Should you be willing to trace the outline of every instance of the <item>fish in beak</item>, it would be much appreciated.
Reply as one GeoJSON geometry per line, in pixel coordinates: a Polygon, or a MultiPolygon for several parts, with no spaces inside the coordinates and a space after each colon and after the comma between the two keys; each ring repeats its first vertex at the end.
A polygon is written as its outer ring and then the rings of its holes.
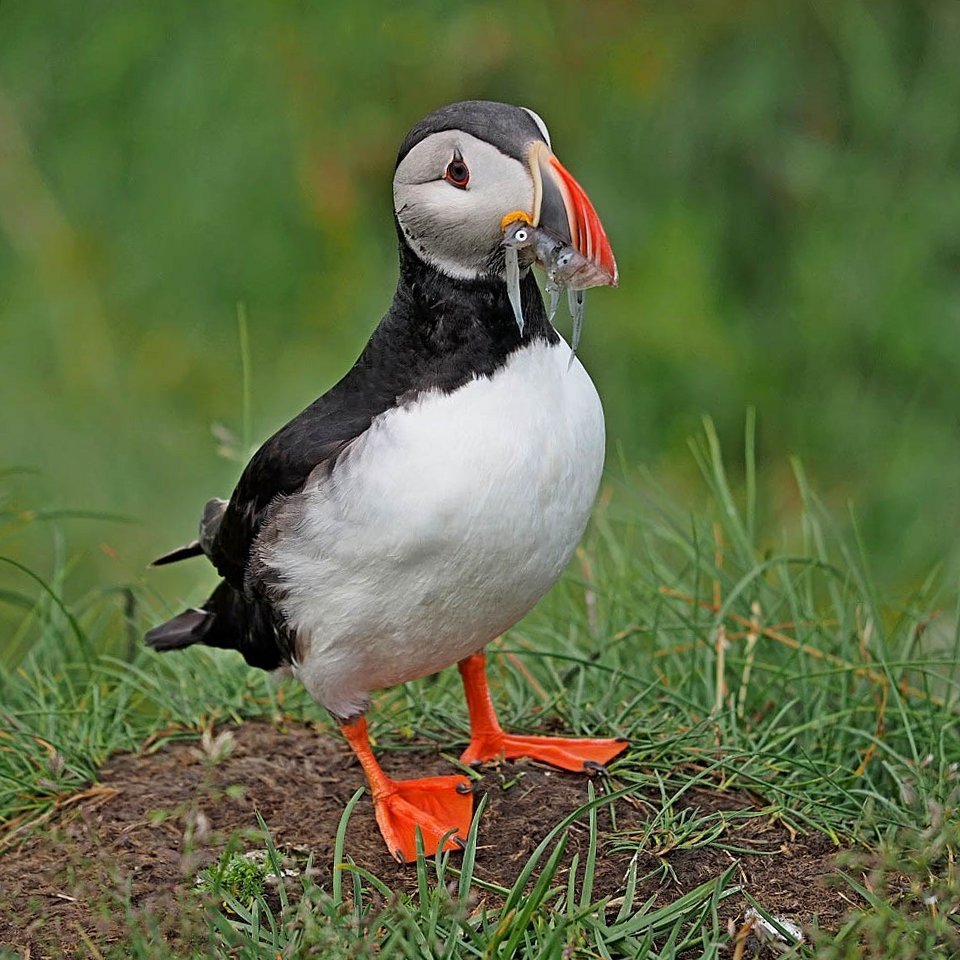
{"type": "Polygon", "coordinates": [[[526,264],[536,260],[547,273],[547,290],[550,297],[549,320],[553,320],[562,290],[566,289],[573,323],[571,362],[578,346],[583,318],[585,290],[597,286],[617,286],[618,271],[613,252],[596,211],[583,189],[543,141],[531,144],[529,162],[535,189],[533,210],[529,214],[524,211],[513,211],[504,217],[501,224],[505,254],[505,277],[509,298],[522,336],[524,325],[520,297],[520,251],[526,252],[526,264]]]}

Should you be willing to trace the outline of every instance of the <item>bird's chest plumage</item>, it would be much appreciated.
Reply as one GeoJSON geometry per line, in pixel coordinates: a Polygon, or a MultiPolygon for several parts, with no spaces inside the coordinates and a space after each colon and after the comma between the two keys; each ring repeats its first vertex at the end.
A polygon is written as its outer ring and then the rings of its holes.
{"type": "Polygon", "coordinates": [[[559,576],[580,539],[596,494],[604,455],[603,414],[595,388],[578,360],[568,367],[569,347],[536,342],[514,353],[491,377],[477,379],[450,393],[430,393],[380,416],[328,474],[309,485],[283,512],[262,560],[282,587],[280,609],[295,634],[299,660],[293,669],[318,699],[339,714],[361,707],[366,691],[434,672],[473,652],[525,615],[559,576]]]}

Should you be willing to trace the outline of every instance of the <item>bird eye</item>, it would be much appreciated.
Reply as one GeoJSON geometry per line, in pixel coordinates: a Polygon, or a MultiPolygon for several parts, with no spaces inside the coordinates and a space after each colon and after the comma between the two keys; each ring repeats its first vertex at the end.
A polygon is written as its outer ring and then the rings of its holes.
{"type": "Polygon", "coordinates": [[[452,185],[460,189],[465,189],[469,181],[469,170],[459,150],[455,150],[453,157],[446,167],[444,179],[452,185]]]}
{"type": "Polygon", "coordinates": [[[527,238],[527,233],[525,229],[519,229],[515,235],[515,239],[520,242],[525,242],[527,238]]]}

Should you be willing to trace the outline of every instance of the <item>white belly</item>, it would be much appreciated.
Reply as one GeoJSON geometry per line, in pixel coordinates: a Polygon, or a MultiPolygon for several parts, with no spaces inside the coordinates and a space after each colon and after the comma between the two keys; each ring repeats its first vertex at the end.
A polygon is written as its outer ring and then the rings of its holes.
{"type": "Polygon", "coordinates": [[[331,474],[311,485],[299,499],[299,522],[286,524],[261,557],[287,591],[280,607],[297,639],[298,660],[292,670],[318,701],[342,718],[366,709],[369,691],[435,672],[478,650],[526,614],[562,573],[581,537],[596,495],[604,456],[603,412],[593,383],[577,359],[568,369],[569,347],[562,342],[552,347],[542,343],[518,351],[493,377],[472,381],[450,394],[432,394],[381,415],[340,460],[331,474]]]}

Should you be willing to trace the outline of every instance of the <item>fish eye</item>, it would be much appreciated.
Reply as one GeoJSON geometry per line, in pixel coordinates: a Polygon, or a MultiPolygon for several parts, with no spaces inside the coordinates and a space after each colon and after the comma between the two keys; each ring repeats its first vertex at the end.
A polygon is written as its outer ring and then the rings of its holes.
{"type": "Polygon", "coordinates": [[[464,161],[461,153],[458,149],[454,151],[453,157],[447,165],[444,175],[444,179],[452,185],[460,189],[465,189],[468,185],[470,176],[468,167],[464,161]]]}

